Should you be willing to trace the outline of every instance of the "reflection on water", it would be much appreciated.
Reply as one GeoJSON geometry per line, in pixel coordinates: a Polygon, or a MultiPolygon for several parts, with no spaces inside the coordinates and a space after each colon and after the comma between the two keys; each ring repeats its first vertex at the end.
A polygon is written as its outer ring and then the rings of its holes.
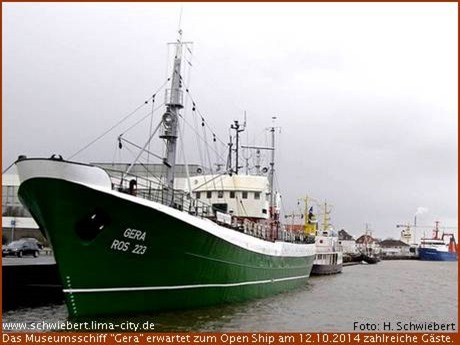
{"type": "MultiPolygon", "coordinates": [[[[225,332],[229,331],[252,332],[350,331],[354,331],[353,326],[354,322],[368,322],[377,324],[387,322],[424,322],[455,323],[457,331],[458,319],[457,315],[458,305],[457,262],[384,261],[374,265],[361,265],[344,268],[343,273],[334,276],[312,277],[304,288],[263,299],[244,303],[186,311],[163,312],[146,315],[92,318],[93,321],[120,323],[128,321],[141,323],[149,321],[155,324],[155,331],[168,332],[225,332]]],[[[68,313],[63,304],[43,307],[10,311],[3,314],[3,322],[40,322],[44,320],[49,322],[66,321],[68,313]]]]}

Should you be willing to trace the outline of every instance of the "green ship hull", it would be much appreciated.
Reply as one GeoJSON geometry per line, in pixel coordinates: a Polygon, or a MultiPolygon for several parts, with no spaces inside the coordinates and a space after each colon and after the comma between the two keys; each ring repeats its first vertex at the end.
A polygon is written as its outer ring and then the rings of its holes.
{"type": "MultiPolygon", "coordinates": [[[[96,186],[38,173],[37,176],[28,176],[20,185],[19,196],[51,243],[64,288],[66,302],[70,316],[139,313],[153,311],[194,308],[209,305],[236,302],[263,297],[304,286],[310,274],[314,258],[314,244],[299,244],[266,241],[218,225],[207,219],[202,219],[157,203],[96,186]]],[[[33,164],[32,159],[17,165],[21,176],[21,165],[33,164]]],[[[49,162],[65,165],[67,169],[72,168],[72,163],[49,162]]]]}

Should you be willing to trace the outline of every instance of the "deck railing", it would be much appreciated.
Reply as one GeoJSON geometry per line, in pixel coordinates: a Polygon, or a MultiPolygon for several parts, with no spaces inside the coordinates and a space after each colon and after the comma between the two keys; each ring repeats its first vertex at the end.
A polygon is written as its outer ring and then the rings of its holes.
{"type": "Polygon", "coordinates": [[[113,189],[168,206],[198,217],[210,219],[222,226],[262,239],[273,241],[273,236],[271,230],[271,226],[275,226],[276,239],[287,242],[298,243],[313,243],[309,237],[305,236],[297,236],[279,228],[279,224],[261,223],[246,219],[242,220],[232,216],[232,224],[221,223],[216,216],[216,212],[222,212],[221,210],[212,206],[212,205],[192,197],[191,193],[181,190],[170,190],[164,187],[161,178],[153,177],[149,178],[131,174],[126,176],[123,171],[105,168],[111,179],[113,189]]]}

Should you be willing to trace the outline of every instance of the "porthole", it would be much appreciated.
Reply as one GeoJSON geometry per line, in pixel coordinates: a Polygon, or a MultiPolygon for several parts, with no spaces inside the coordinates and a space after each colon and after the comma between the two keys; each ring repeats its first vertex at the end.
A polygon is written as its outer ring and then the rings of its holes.
{"type": "Polygon", "coordinates": [[[82,218],[76,225],[76,233],[82,240],[86,241],[90,241],[97,237],[99,233],[103,231],[109,224],[109,217],[104,211],[100,210],[95,210],[88,215],[82,218]]]}

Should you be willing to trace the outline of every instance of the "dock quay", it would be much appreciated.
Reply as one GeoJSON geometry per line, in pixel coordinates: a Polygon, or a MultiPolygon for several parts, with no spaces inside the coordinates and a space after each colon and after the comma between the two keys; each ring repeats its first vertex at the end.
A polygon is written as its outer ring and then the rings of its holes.
{"type": "Polygon", "coordinates": [[[2,300],[2,310],[4,311],[18,308],[19,307],[28,307],[44,305],[51,303],[59,303],[63,301],[64,297],[56,263],[53,256],[48,255],[44,255],[37,258],[29,257],[18,258],[14,257],[6,257],[2,258],[2,289],[3,293],[2,300]]]}
{"type": "Polygon", "coordinates": [[[407,255],[382,255],[381,258],[383,260],[419,260],[419,257],[414,255],[409,256],[407,255]]]}

